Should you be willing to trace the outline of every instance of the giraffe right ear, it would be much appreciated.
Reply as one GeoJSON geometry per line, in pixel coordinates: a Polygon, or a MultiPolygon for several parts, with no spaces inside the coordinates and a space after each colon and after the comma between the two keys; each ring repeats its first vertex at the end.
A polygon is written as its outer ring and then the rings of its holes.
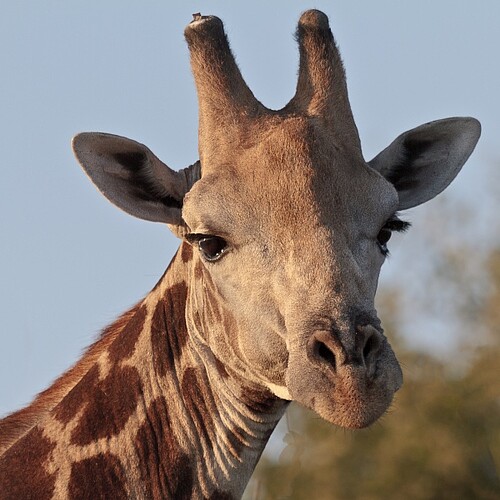
{"type": "Polygon", "coordinates": [[[126,138],[110,134],[89,132],[76,135],[72,141],[72,148],[77,159],[91,180],[107,199],[124,211],[141,219],[169,224],[174,233],[182,233],[181,227],[184,225],[181,214],[183,198],[200,176],[200,161],[178,172],[171,169],[157,158],[146,146],[126,138]]]}

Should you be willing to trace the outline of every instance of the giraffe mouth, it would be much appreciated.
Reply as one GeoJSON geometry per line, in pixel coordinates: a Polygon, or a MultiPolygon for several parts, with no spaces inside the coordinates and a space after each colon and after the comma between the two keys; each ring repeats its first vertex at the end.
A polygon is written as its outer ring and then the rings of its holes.
{"type": "Polygon", "coordinates": [[[322,347],[316,347],[319,352],[318,357],[291,355],[286,378],[288,389],[293,400],[314,411],[321,417],[334,424],[347,428],[362,428],[371,425],[387,411],[392,402],[394,395],[402,386],[402,371],[389,344],[385,341],[377,348],[377,360],[370,364],[361,363],[354,358],[333,361],[331,352],[322,347]]]}

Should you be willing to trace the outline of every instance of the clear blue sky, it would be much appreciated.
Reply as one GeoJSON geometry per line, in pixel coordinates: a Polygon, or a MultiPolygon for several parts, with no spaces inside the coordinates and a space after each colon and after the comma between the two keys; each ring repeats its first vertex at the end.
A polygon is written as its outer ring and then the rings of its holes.
{"type": "MultiPolygon", "coordinates": [[[[467,1],[425,0],[414,2],[396,0],[360,1],[198,1],[171,2],[161,1],[40,1],[4,2],[0,23],[0,313],[0,415],[24,404],[73,363],[101,328],[147,293],[165,269],[178,243],[165,227],[133,219],[113,207],[93,188],[71,155],[70,138],[79,131],[105,131],[127,136],[146,144],[169,165],[177,169],[197,159],[197,103],[182,31],[195,11],[222,17],[244,76],[258,98],[271,108],[282,107],[294,93],[298,57],[293,35],[299,14],[312,6],[327,12],[346,64],[351,101],[368,160],[403,131],[424,122],[448,116],[472,115],[483,123],[483,136],[478,149],[447,195],[488,203],[480,198],[483,182],[499,182],[485,167],[499,161],[500,120],[500,3],[496,0],[467,1]]],[[[418,225],[424,214],[417,209],[411,216],[414,228],[399,246],[387,268],[402,269],[404,246],[410,248],[424,229],[418,225]]]]}

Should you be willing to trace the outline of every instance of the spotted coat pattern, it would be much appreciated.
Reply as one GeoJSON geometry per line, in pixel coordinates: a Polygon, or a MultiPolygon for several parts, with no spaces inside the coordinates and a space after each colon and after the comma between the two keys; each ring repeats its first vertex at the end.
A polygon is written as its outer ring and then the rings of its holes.
{"type": "Polygon", "coordinates": [[[35,425],[8,449],[0,459],[0,499],[36,498],[176,498],[233,498],[242,493],[229,480],[235,472],[249,476],[248,457],[255,462],[260,454],[255,451],[261,441],[265,442],[283,411],[283,405],[268,393],[249,388],[240,393],[237,414],[228,403],[232,389],[224,385],[228,375],[220,359],[207,365],[190,344],[185,319],[188,287],[183,277],[192,260],[191,248],[184,244],[160,283],[133,313],[110,344],[101,339],[102,349],[95,362],[73,387],[45,415],[42,411],[35,425]],[[25,480],[25,470],[30,470],[31,482],[25,480]],[[258,416],[264,410],[269,418],[264,420],[258,416]],[[207,374],[207,366],[212,366],[213,373],[207,374]]]}

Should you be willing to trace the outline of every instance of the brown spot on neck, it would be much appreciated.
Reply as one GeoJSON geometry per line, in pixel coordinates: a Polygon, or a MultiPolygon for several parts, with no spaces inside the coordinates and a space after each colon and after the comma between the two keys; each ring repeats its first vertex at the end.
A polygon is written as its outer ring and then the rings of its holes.
{"type": "Polygon", "coordinates": [[[117,363],[133,355],[137,341],[143,329],[146,317],[146,309],[145,305],[142,305],[123,329],[120,334],[111,345],[108,350],[111,363],[117,363]]]}
{"type": "Polygon", "coordinates": [[[200,381],[200,377],[201,373],[195,368],[187,368],[182,378],[181,389],[184,403],[195,425],[200,437],[208,443],[215,439],[215,427],[213,417],[218,410],[215,406],[213,395],[210,390],[206,381],[200,381]]]}
{"type": "Polygon", "coordinates": [[[151,337],[153,353],[153,362],[156,373],[159,377],[163,377],[169,372],[175,370],[175,360],[180,358],[183,348],[187,342],[188,336],[185,314],[187,295],[187,286],[184,282],[174,285],[168,289],[164,296],[157,304],[153,315],[151,327],[151,337]]]}
{"type": "Polygon", "coordinates": [[[73,464],[71,470],[71,474],[68,489],[68,498],[78,500],[88,499],[89,500],[111,498],[119,499],[127,497],[126,488],[126,474],[121,463],[117,457],[108,453],[101,453],[93,457],[82,460],[73,464]]]}
{"type": "Polygon", "coordinates": [[[155,399],[147,410],[147,418],[139,429],[135,441],[135,446],[141,479],[148,493],[148,498],[160,499],[164,498],[189,499],[193,497],[193,466],[188,456],[183,452],[172,431],[172,423],[169,416],[165,399],[163,397],[155,399]]]}
{"type": "Polygon", "coordinates": [[[94,386],[88,385],[87,404],[78,426],[73,432],[72,440],[75,444],[86,445],[102,437],[110,437],[121,432],[127,421],[135,412],[142,393],[142,388],[140,378],[136,368],[127,366],[120,368],[116,366],[104,380],[94,386]]]}
{"type": "Polygon", "coordinates": [[[267,389],[263,388],[249,387],[243,387],[240,397],[241,401],[250,409],[258,413],[268,413],[266,414],[274,413],[281,402],[278,398],[267,389]]]}
{"type": "Polygon", "coordinates": [[[67,424],[74,418],[85,403],[87,397],[93,392],[93,388],[97,385],[99,378],[99,369],[97,365],[94,365],[82,379],[66,396],[54,410],[54,415],[62,424],[67,424]]]}
{"type": "Polygon", "coordinates": [[[193,256],[193,249],[191,245],[185,242],[184,241],[181,245],[181,250],[180,248],[182,262],[186,263],[192,260],[193,256]]]}
{"type": "Polygon", "coordinates": [[[5,499],[32,499],[43,500],[52,498],[55,482],[55,475],[48,474],[43,465],[56,445],[44,436],[41,428],[35,427],[27,435],[12,446],[0,459],[0,498],[5,499]]]}

